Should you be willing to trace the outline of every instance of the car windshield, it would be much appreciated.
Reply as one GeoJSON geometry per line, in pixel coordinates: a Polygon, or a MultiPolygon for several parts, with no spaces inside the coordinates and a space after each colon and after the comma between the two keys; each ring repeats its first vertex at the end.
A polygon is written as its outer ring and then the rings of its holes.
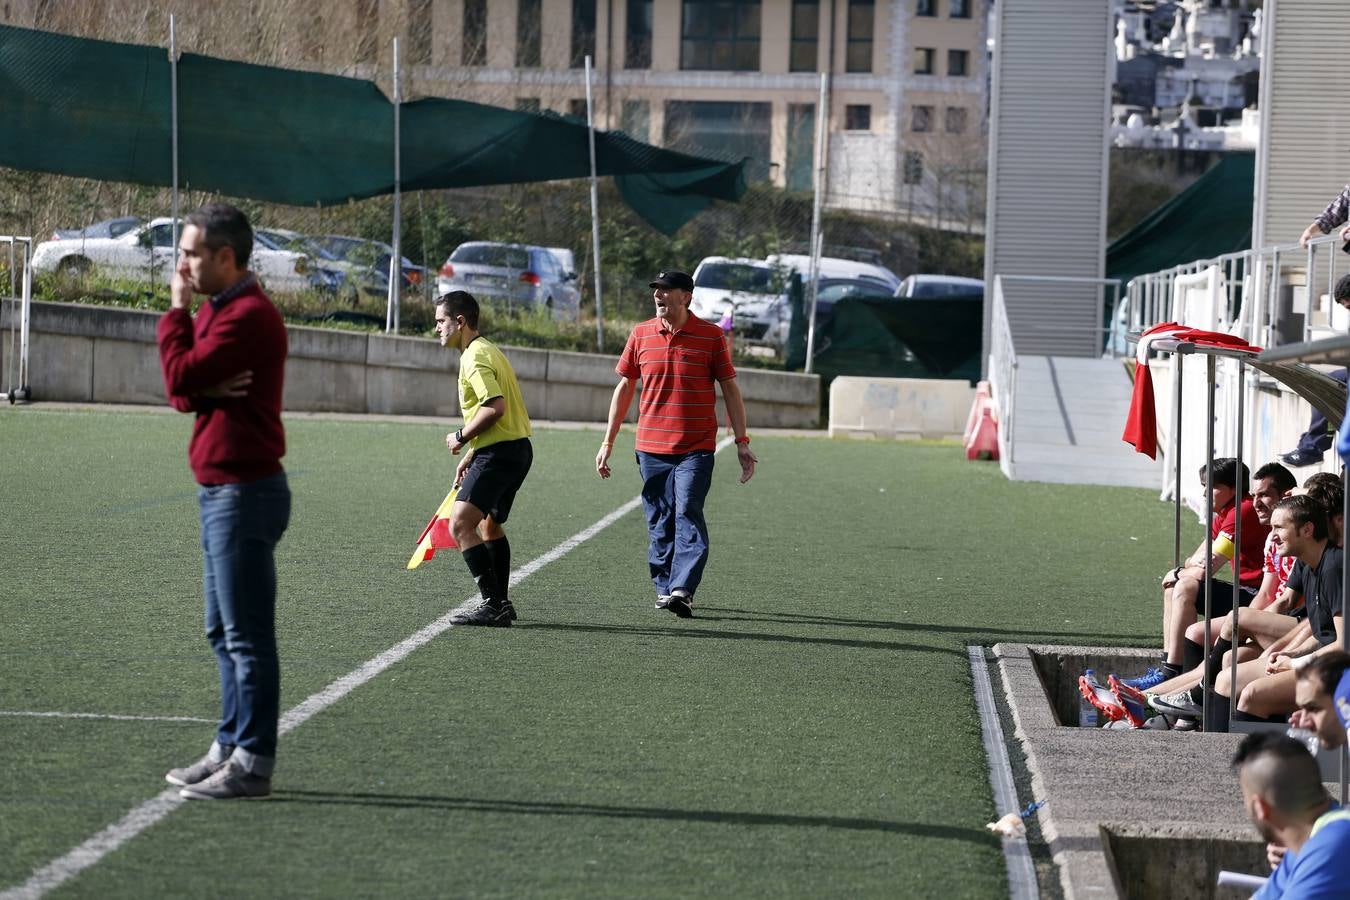
{"type": "Polygon", "coordinates": [[[701,266],[695,283],[696,287],[700,287],[769,294],[781,291],[774,268],[734,263],[714,263],[701,266]]]}
{"type": "Polygon", "coordinates": [[[288,251],[305,254],[332,261],[337,258],[312,239],[302,235],[289,236],[281,233],[262,229],[255,229],[255,240],[267,249],[288,251]]]}
{"type": "Polygon", "coordinates": [[[844,282],[822,283],[818,293],[818,302],[829,304],[845,298],[858,297],[891,298],[891,294],[882,284],[861,280],[844,282]]]}
{"type": "Polygon", "coordinates": [[[959,296],[972,296],[982,294],[982,289],[979,285],[957,282],[918,281],[914,286],[910,296],[917,298],[945,298],[959,296]]]}
{"type": "Polygon", "coordinates": [[[451,255],[449,262],[524,270],[528,267],[528,250],[523,247],[494,244],[472,244],[459,246],[451,255]]]}

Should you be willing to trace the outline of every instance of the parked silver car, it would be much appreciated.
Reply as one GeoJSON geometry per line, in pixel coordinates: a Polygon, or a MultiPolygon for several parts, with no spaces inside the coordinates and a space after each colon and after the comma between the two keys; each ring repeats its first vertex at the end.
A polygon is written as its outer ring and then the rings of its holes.
{"type": "Polygon", "coordinates": [[[462,289],[472,294],[476,299],[504,307],[509,311],[542,307],[551,309],[555,318],[574,319],[579,315],[580,294],[574,273],[565,271],[554,252],[539,246],[490,242],[466,242],[456,248],[442,267],[437,279],[438,295],[462,289]]]}

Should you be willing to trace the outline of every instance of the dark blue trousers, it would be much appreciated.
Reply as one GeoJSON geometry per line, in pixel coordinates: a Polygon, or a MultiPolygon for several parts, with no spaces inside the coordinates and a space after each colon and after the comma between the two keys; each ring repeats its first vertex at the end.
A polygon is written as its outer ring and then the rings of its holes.
{"type": "MultiPolygon", "coordinates": [[[[1328,429],[1328,421],[1324,415],[1314,407],[1309,427],[1300,437],[1298,449],[1320,453],[1324,453],[1333,445],[1333,434],[1328,429]]],[[[1344,384],[1347,382],[1347,369],[1338,369],[1326,374],[1344,384]]]]}
{"type": "Polygon", "coordinates": [[[276,751],[279,710],[279,672],[275,628],[276,573],[273,551],[289,522],[291,497],[284,472],[254,482],[200,487],[199,494],[204,571],[205,624],[208,641],[217,658],[221,685],[221,716],[215,741],[225,753],[242,749],[256,774],[269,776],[276,751]]]}
{"type": "Polygon", "coordinates": [[[657,454],[638,451],[636,456],[643,483],[641,494],[649,528],[649,565],[651,577],[658,595],[669,595],[676,590],[682,590],[692,597],[699,586],[709,554],[708,532],[704,514],[704,503],[710,487],[714,463],[713,451],[698,451],[682,454],[657,454]]]}

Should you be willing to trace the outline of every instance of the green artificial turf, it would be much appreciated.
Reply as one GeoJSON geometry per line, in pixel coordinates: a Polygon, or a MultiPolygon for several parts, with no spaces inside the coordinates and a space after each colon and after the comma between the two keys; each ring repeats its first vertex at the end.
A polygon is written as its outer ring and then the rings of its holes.
{"type": "MultiPolygon", "coordinates": [[[[634,512],[513,589],[520,620],[510,630],[454,628],[284,737],[270,802],[186,805],[56,891],[54,896],[893,897],[991,897],[1006,892],[1001,846],[983,829],[993,810],[964,646],[1007,640],[1136,645],[1158,643],[1157,577],[1171,561],[1171,510],[1148,491],[1007,483],[993,464],[969,462],[952,446],[756,437],[761,471],[743,487],[730,452],[720,456],[709,508],[714,553],[691,622],[652,609],[641,512],[634,512]]],[[[218,697],[214,661],[202,637],[196,493],[184,458],[190,418],[153,413],[61,412],[0,408],[0,561],[0,709],[213,717],[218,697]]],[[[457,554],[443,553],[413,573],[404,568],[418,533],[444,494],[453,466],[441,425],[293,419],[287,423],[294,517],[278,551],[284,710],[469,598],[473,585],[457,554]]],[[[212,737],[210,724],[0,717],[0,889],[13,885],[163,789],[162,772],[198,756],[212,737]]],[[[557,545],[637,494],[630,436],[621,438],[614,479],[602,483],[592,472],[598,432],[540,431],[534,467],[508,526],[517,567],[557,545]]]]}

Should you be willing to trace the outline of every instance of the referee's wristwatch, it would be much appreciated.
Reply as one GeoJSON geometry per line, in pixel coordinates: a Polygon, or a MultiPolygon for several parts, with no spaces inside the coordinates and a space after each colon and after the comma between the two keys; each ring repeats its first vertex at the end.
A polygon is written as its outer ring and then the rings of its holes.
{"type": "Polygon", "coordinates": [[[454,434],[456,442],[464,445],[465,441],[462,428],[456,430],[455,434],[454,434]]]}

